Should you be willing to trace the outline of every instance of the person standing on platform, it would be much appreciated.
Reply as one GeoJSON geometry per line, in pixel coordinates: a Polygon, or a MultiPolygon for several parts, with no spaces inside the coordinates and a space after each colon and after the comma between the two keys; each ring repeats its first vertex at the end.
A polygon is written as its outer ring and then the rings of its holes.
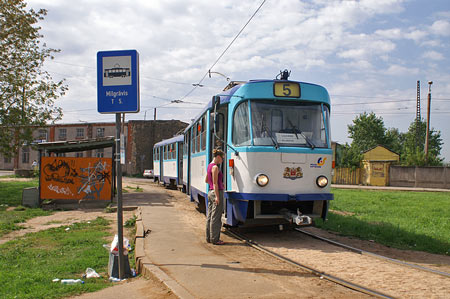
{"type": "Polygon", "coordinates": [[[226,244],[220,239],[220,235],[222,224],[221,218],[224,207],[224,194],[223,175],[219,167],[224,159],[224,152],[219,149],[213,149],[213,161],[208,165],[206,179],[205,177],[205,182],[209,184],[208,201],[208,206],[206,226],[206,241],[215,245],[221,245],[226,244]]]}

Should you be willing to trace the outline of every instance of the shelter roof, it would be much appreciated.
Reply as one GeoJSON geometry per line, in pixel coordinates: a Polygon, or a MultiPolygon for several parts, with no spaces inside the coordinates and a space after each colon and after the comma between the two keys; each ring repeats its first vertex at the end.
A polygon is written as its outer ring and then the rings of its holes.
{"type": "Polygon", "coordinates": [[[58,153],[73,152],[87,151],[88,150],[106,148],[114,146],[114,136],[110,136],[106,137],[92,139],[74,140],[61,141],[49,142],[42,142],[37,144],[38,150],[44,150],[48,152],[58,153]]]}

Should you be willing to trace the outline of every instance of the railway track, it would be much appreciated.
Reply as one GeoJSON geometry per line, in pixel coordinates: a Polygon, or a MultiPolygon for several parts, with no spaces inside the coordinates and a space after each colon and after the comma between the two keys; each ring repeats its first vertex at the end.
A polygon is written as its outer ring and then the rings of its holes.
{"type": "Polygon", "coordinates": [[[379,259],[411,268],[439,275],[450,278],[450,273],[444,272],[414,264],[409,263],[399,260],[380,255],[360,249],[329,239],[319,236],[310,232],[308,232],[298,228],[293,229],[298,232],[319,240],[323,241],[336,246],[343,248],[362,255],[366,255],[375,258],[379,259]]]}
{"type": "Polygon", "coordinates": [[[303,270],[313,274],[317,276],[321,279],[324,279],[338,284],[350,289],[354,290],[373,296],[380,298],[395,298],[395,297],[373,289],[371,289],[336,276],[331,274],[329,274],[299,262],[293,260],[289,258],[274,252],[255,242],[251,240],[245,236],[235,231],[229,229],[225,232],[235,238],[244,242],[248,245],[269,255],[303,270]]]}

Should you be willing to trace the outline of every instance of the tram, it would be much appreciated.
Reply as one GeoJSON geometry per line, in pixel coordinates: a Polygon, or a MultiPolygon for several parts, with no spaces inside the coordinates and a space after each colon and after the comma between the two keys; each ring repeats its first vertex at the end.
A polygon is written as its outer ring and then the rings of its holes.
{"type": "Polygon", "coordinates": [[[213,96],[212,100],[185,130],[182,136],[163,141],[155,145],[154,154],[160,160],[155,160],[155,173],[165,180],[166,169],[172,169],[171,175],[178,172],[178,178],[173,177],[201,210],[205,211],[209,186],[205,182],[206,169],[212,158],[212,149],[221,148],[226,156],[221,167],[224,174],[225,198],[226,203],[223,213],[225,224],[231,226],[292,223],[299,225],[310,225],[316,217],[326,219],[330,200],[334,200],[330,189],[332,165],[332,152],[330,134],[330,100],[328,92],[324,87],[314,84],[288,80],[289,74],[286,70],[280,73],[280,79],[270,80],[252,80],[244,82],[231,82],[220,94],[213,96]],[[177,154],[166,160],[161,159],[166,152],[160,148],[170,144],[176,144],[177,154]],[[172,166],[165,166],[165,162],[177,164],[177,170],[172,166]]]}

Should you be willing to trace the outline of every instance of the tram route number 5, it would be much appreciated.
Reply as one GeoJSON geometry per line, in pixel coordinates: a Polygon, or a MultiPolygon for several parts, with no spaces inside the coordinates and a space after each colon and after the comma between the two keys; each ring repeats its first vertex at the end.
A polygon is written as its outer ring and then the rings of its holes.
{"type": "Polygon", "coordinates": [[[274,85],[274,96],[279,97],[300,97],[300,88],[299,83],[289,82],[275,82],[274,85]]]}

